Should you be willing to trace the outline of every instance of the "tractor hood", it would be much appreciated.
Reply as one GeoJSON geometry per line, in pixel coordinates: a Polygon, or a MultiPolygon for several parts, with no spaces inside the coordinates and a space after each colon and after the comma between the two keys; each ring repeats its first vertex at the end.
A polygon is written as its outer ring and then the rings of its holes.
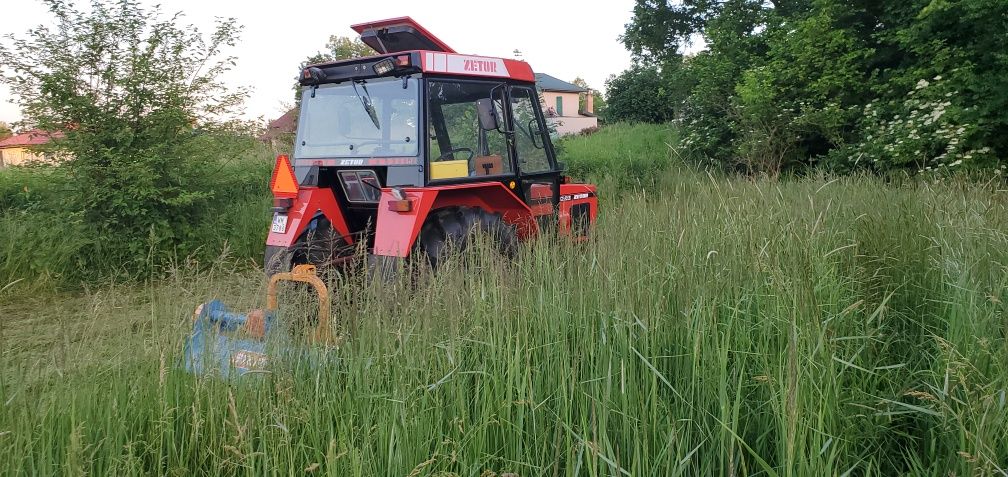
{"type": "Polygon", "coordinates": [[[411,18],[407,16],[397,18],[361,23],[350,27],[361,35],[361,40],[376,51],[382,54],[419,50],[454,53],[455,51],[411,18]]]}

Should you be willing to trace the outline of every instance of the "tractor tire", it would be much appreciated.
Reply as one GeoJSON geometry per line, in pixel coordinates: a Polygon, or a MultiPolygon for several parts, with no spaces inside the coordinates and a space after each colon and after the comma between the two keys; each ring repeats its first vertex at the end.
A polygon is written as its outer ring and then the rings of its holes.
{"type": "Polygon", "coordinates": [[[502,256],[510,258],[516,254],[518,246],[517,231],[515,226],[504,221],[499,213],[491,213],[479,207],[449,207],[437,210],[430,214],[421,229],[418,240],[418,248],[426,257],[432,270],[436,271],[439,266],[454,254],[463,252],[467,249],[474,234],[484,234],[490,238],[494,247],[502,256]]]}
{"type": "Polygon", "coordinates": [[[291,259],[292,253],[290,249],[286,247],[266,245],[265,249],[263,267],[267,279],[278,273],[290,271],[292,267],[291,259]]]}
{"type": "Polygon", "coordinates": [[[393,283],[400,275],[400,270],[407,262],[403,258],[368,254],[366,261],[367,278],[378,281],[382,283],[393,283]]]}
{"type": "Polygon", "coordinates": [[[272,277],[275,273],[290,271],[295,265],[306,264],[313,264],[317,266],[320,274],[329,270],[334,262],[346,249],[347,245],[342,236],[333,230],[328,220],[320,217],[316,226],[304,232],[292,247],[266,246],[264,256],[264,271],[267,278],[272,277]]]}

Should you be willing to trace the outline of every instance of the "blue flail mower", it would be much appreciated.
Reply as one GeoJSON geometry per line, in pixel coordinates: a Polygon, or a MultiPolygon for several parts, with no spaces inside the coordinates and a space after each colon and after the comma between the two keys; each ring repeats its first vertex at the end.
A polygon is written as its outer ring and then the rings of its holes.
{"type": "MultiPolygon", "coordinates": [[[[331,307],[329,292],[325,284],[316,274],[315,265],[298,265],[292,272],[278,273],[271,277],[268,288],[266,309],[252,311],[246,314],[233,312],[220,300],[212,300],[197,307],[193,317],[193,329],[184,346],[184,366],[187,371],[196,374],[216,374],[226,377],[234,373],[239,376],[250,373],[268,371],[271,361],[267,347],[267,339],[276,328],[277,294],[277,284],[283,281],[308,283],[317,290],[319,301],[318,325],[309,338],[315,343],[332,344],[329,319],[331,307]]],[[[283,352],[283,345],[272,350],[283,352]]]]}
{"type": "Polygon", "coordinates": [[[193,330],[185,345],[184,355],[186,371],[196,374],[204,374],[216,372],[223,376],[228,376],[233,372],[240,376],[252,371],[264,371],[268,364],[265,339],[273,327],[275,313],[268,311],[256,310],[246,314],[232,312],[220,300],[213,300],[198,307],[194,319],[193,330]]]}

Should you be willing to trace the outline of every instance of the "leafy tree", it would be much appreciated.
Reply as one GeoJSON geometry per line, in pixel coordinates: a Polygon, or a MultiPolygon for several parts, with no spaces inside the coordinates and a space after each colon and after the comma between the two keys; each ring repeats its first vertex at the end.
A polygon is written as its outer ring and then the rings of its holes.
{"type": "Polygon", "coordinates": [[[586,89],[590,89],[590,88],[587,83],[583,78],[579,77],[577,77],[570,83],[576,86],[586,89]]]}
{"type": "Polygon", "coordinates": [[[655,65],[678,61],[683,57],[682,49],[702,39],[708,41],[715,37],[728,41],[732,40],[732,33],[742,42],[757,32],[750,23],[757,22],[762,13],[768,9],[773,9],[791,12],[800,10],[810,0],[778,0],[771,2],[760,0],[682,0],[675,2],[648,0],[637,0],[633,11],[634,15],[621,39],[632,53],[637,62],[655,65]]]}
{"type": "MultiPolygon", "coordinates": [[[[635,57],[636,66],[619,77],[633,77],[651,68],[658,72],[665,96],[673,106],[673,117],[682,125],[684,145],[697,157],[711,160],[727,168],[774,175],[782,171],[823,164],[836,168],[939,170],[963,167],[1008,168],[1004,160],[1008,153],[1008,61],[1008,35],[1004,35],[1008,3],[998,0],[911,0],[904,2],[879,2],[872,0],[684,0],[677,2],[638,0],[622,40],[635,57]],[[691,57],[683,57],[683,46],[702,39],[707,49],[691,57]]],[[[616,108],[614,118],[632,118],[632,109],[616,108]]]]}
{"type": "Polygon", "coordinates": [[[637,66],[607,80],[607,118],[619,121],[654,122],[663,122],[672,119],[672,108],[669,103],[667,91],[658,69],[652,66],[637,66]]]}
{"type": "Polygon", "coordinates": [[[736,84],[729,110],[734,142],[733,154],[738,164],[748,172],[775,175],[785,169],[802,167],[848,140],[848,125],[855,123],[860,115],[858,103],[865,95],[863,65],[870,52],[850,31],[834,28],[835,13],[825,7],[799,20],[790,22],[788,29],[773,27],[766,32],[767,52],[742,73],[736,84]]]}
{"type": "Polygon", "coordinates": [[[358,38],[354,38],[332,35],[326,45],[327,52],[332,61],[342,60],[368,56],[377,54],[372,48],[364,43],[358,38]]]}
{"type": "MultiPolygon", "coordinates": [[[[602,116],[605,114],[607,104],[602,92],[591,87],[587,83],[583,78],[577,77],[571,83],[575,85],[588,90],[588,93],[592,94],[593,98],[593,113],[597,116],[602,116]]],[[[586,107],[586,98],[584,94],[579,97],[579,111],[584,111],[586,107]]]]}
{"type": "MultiPolygon", "coordinates": [[[[344,36],[331,35],[326,45],[325,51],[321,51],[309,56],[303,61],[299,67],[299,71],[308,65],[324,63],[374,55],[376,52],[369,46],[364,43],[358,38],[352,38],[344,36]]],[[[295,97],[295,103],[299,108],[300,102],[300,83],[295,81],[294,85],[295,97]]]]}
{"type": "Polygon", "coordinates": [[[5,122],[0,122],[0,140],[2,140],[11,137],[13,134],[13,132],[9,125],[5,122]]]}
{"type": "Polygon", "coordinates": [[[157,7],[147,9],[134,0],[94,0],[84,12],[61,0],[44,0],[54,20],[54,26],[40,26],[0,47],[0,62],[6,70],[2,80],[13,92],[28,124],[50,131],[62,131],[66,135],[49,146],[68,159],[65,165],[68,181],[65,213],[87,231],[93,252],[79,258],[83,268],[96,261],[111,261],[140,271],[157,254],[185,253],[207,202],[214,198],[207,182],[217,157],[207,137],[234,125],[221,121],[236,112],[246,91],[223,85],[219,76],[233,65],[233,59],[222,54],[222,49],[235,45],[239,28],[233,19],[219,20],[213,32],[205,37],[193,26],[180,25],[181,14],[164,16],[157,7]]]}

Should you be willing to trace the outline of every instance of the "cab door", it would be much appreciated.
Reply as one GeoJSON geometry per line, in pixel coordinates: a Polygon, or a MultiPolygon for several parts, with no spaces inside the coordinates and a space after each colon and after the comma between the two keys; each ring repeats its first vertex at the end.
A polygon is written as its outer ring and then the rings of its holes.
{"type": "Polygon", "coordinates": [[[483,129],[478,120],[479,101],[488,99],[492,102],[494,111],[506,111],[505,84],[498,81],[463,80],[453,79],[430,79],[427,84],[427,97],[428,134],[427,159],[428,184],[436,185],[472,182],[499,181],[506,185],[516,181],[517,177],[513,165],[510,142],[505,131],[504,116],[499,115],[500,126],[489,130],[483,129]]]}
{"type": "Polygon", "coordinates": [[[537,93],[532,86],[510,86],[509,91],[509,107],[512,123],[512,142],[521,194],[543,228],[555,228],[557,224],[557,216],[556,211],[559,198],[560,172],[557,167],[555,156],[545,125],[537,93]]]}

